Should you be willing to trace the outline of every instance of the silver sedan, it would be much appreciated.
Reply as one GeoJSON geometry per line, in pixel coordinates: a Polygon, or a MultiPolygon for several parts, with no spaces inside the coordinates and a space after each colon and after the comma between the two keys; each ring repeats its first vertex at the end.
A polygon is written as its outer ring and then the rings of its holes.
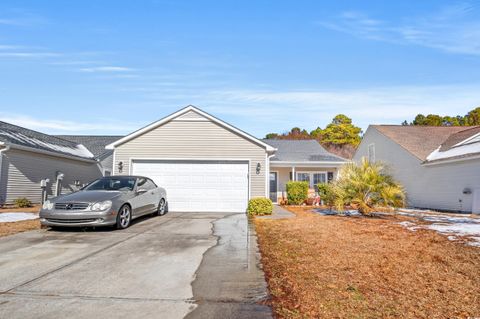
{"type": "Polygon", "coordinates": [[[114,225],[119,229],[124,229],[128,227],[133,219],[148,214],[164,215],[168,208],[165,189],[158,187],[150,178],[139,176],[110,176],[97,179],[79,191],[66,195],[62,195],[46,201],[40,211],[40,220],[42,225],[53,227],[58,226],[97,226],[114,225]]]}

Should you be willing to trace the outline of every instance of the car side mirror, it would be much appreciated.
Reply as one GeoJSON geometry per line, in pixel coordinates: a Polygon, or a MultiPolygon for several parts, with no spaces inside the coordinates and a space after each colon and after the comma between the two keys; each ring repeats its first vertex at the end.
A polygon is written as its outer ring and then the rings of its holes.
{"type": "Polygon", "coordinates": [[[140,195],[145,193],[148,191],[145,189],[138,189],[136,192],[137,195],[140,195]]]}

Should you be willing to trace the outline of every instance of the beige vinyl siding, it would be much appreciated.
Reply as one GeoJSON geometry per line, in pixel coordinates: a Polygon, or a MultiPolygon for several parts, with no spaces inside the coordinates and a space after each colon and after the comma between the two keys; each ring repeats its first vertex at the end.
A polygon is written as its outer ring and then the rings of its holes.
{"type": "Polygon", "coordinates": [[[51,180],[48,190],[49,195],[53,195],[55,186],[56,171],[63,172],[65,176],[62,185],[62,193],[67,193],[77,190],[73,181],[78,180],[82,183],[87,183],[101,176],[101,171],[96,163],[91,163],[36,153],[27,151],[12,149],[4,153],[2,175],[2,180],[0,194],[6,198],[6,203],[12,203],[16,198],[25,197],[38,204],[41,200],[40,180],[47,178],[51,180]],[[4,185],[3,180],[8,175],[6,185],[4,185]]]}
{"type": "Polygon", "coordinates": [[[266,160],[266,150],[262,147],[215,123],[203,117],[192,120],[194,112],[190,112],[181,117],[175,119],[120,145],[115,148],[115,174],[130,174],[130,163],[132,158],[157,159],[180,159],[203,160],[213,159],[250,160],[249,174],[250,178],[250,197],[264,197],[266,190],[265,178],[266,160]],[[123,171],[118,172],[118,162],[123,162],[123,171]],[[261,165],[260,175],[256,173],[257,162],[261,165]],[[189,119],[185,120],[185,115],[188,115],[189,119]]]}
{"type": "Polygon", "coordinates": [[[388,164],[393,175],[405,188],[409,206],[442,210],[461,211],[470,212],[473,204],[473,194],[462,194],[465,188],[475,189],[480,187],[480,160],[473,160],[429,166],[421,165],[422,161],[388,138],[374,128],[369,127],[353,159],[357,162],[363,157],[368,157],[368,146],[374,143],[376,161],[382,161],[388,164]]]}

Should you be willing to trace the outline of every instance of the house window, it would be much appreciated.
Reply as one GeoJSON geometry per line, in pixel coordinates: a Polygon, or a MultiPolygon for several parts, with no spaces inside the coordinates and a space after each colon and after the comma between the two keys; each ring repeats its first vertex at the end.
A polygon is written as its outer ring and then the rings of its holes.
{"type": "Polygon", "coordinates": [[[327,172],[298,172],[296,176],[297,176],[297,181],[305,181],[309,182],[309,187],[314,189],[314,185],[316,185],[320,183],[326,183],[327,181],[327,172]]]}
{"type": "Polygon", "coordinates": [[[308,173],[297,173],[297,181],[306,181],[310,183],[310,174],[308,173]]]}
{"type": "Polygon", "coordinates": [[[368,147],[368,160],[370,163],[374,163],[376,159],[375,158],[375,144],[370,144],[368,147]]]}
{"type": "Polygon", "coordinates": [[[325,173],[313,173],[313,185],[316,185],[320,183],[326,183],[327,181],[327,174],[325,173]]]}

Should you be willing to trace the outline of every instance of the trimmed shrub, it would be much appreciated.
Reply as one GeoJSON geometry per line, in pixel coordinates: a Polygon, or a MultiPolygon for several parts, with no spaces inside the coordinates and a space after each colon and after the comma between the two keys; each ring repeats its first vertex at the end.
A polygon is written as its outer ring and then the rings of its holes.
{"type": "Polygon", "coordinates": [[[14,203],[16,207],[20,208],[24,208],[31,207],[32,205],[31,201],[24,197],[22,198],[18,198],[14,200],[14,203]]]}
{"type": "Polygon", "coordinates": [[[289,181],[286,185],[287,196],[289,204],[298,205],[302,204],[308,197],[308,195],[309,183],[305,181],[302,182],[298,181],[289,181]]]}
{"type": "Polygon", "coordinates": [[[321,184],[317,184],[319,196],[320,196],[320,200],[327,206],[331,207],[335,205],[336,194],[333,188],[333,184],[319,183],[321,184]]]}
{"type": "Polygon", "coordinates": [[[259,197],[261,198],[256,198],[250,199],[250,200],[248,204],[247,212],[250,216],[259,215],[271,215],[273,210],[273,205],[271,200],[267,198],[263,198],[259,197]]]}

